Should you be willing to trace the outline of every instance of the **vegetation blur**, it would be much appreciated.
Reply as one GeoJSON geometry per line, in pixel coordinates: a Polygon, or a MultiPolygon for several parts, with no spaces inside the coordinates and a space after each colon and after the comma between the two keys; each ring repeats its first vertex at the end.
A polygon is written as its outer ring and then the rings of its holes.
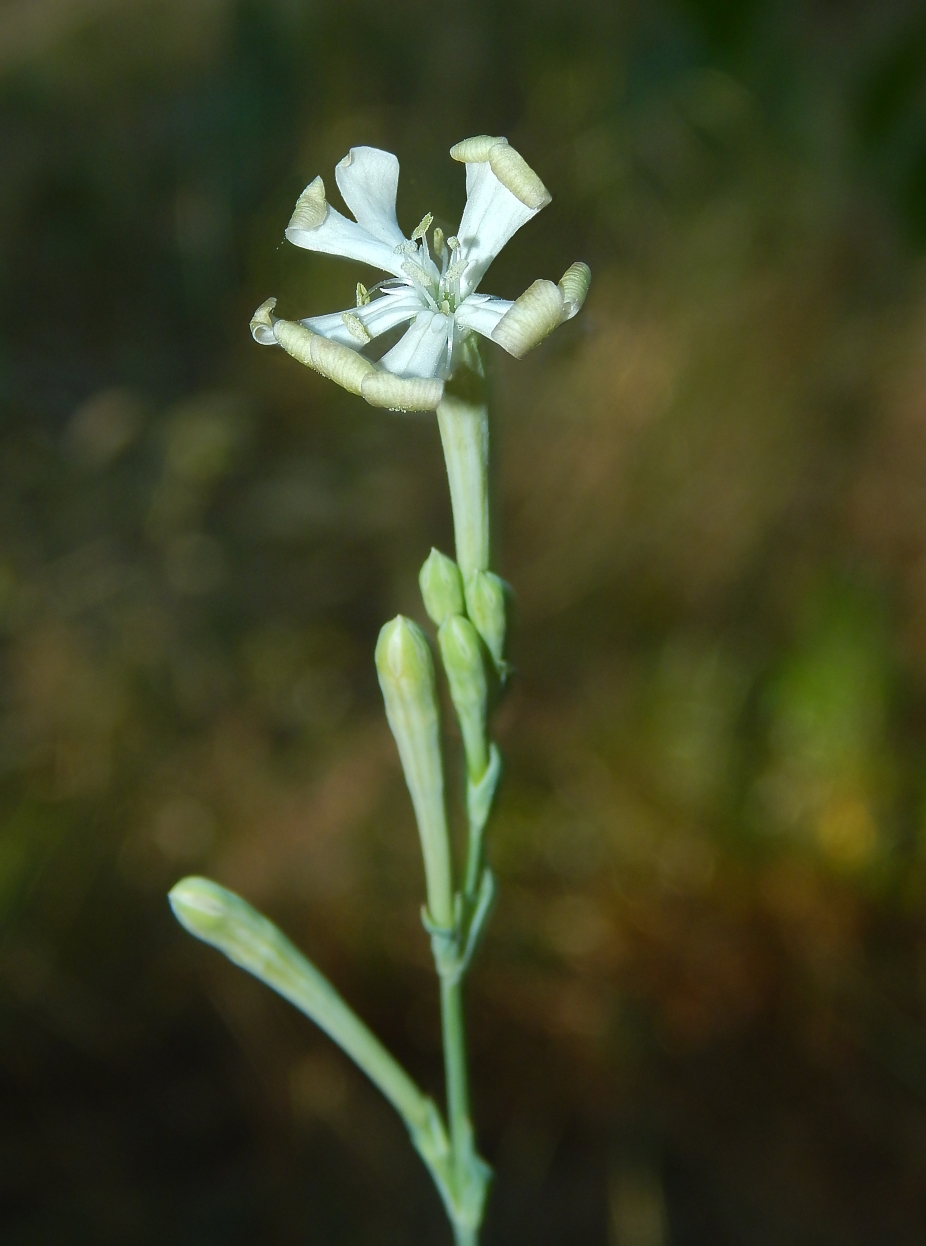
{"type": "Polygon", "coordinates": [[[434,418],[382,413],[249,339],[248,316],[270,291],[295,318],[345,306],[364,270],[281,243],[297,193],[356,144],[380,145],[400,155],[399,221],[408,229],[428,210],[452,231],[465,195],[448,147],[472,133],[506,134],[553,191],[553,203],[500,257],[485,288],[508,298],[582,257],[595,275],[585,312],[522,362],[491,355],[500,571],[518,588],[517,680],[497,722],[508,771],[490,836],[502,897],[469,987],[477,1126],[496,1173],[486,1246],[916,1246],[926,1221],[926,25],[917,0],[799,4],[789,0],[475,0],[471,3],[277,0],[8,0],[0,9],[0,626],[3,638],[0,811],[0,1221],[5,1246],[448,1243],[441,1206],[391,1110],[326,1038],[267,990],[183,933],[164,894],[183,873],[207,873],[274,916],[433,1094],[441,1089],[437,996],[418,912],[424,889],[413,819],[372,667],[377,629],[398,610],[422,620],[414,577],[431,544],[453,551],[446,483],[434,418]]]}

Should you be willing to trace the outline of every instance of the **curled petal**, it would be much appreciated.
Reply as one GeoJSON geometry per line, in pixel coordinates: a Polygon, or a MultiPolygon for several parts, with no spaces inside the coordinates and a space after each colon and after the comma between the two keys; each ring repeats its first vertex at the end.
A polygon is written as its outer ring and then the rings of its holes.
{"type": "Polygon", "coordinates": [[[410,320],[422,310],[421,298],[414,291],[404,288],[392,293],[387,293],[372,299],[369,303],[340,312],[304,319],[299,322],[312,332],[317,333],[348,346],[357,347],[361,342],[360,336],[351,332],[349,321],[345,321],[345,315],[357,318],[371,340],[410,320]]]}
{"type": "Polygon", "coordinates": [[[525,206],[533,211],[539,210],[551,201],[551,196],[540,179],[516,150],[509,145],[506,138],[482,135],[461,141],[451,149],[451,158],[464,163],[488,163],[499,182],[525,206]]]}
{"type": "Polygon", "coordinates": [[[399,161],[394,154],[372,147],[363,146],[352,148],[336,167],[336,182],[345,202],[359,224],[375,238],[394,248],[405,241],[396,219],[396,201],[399,172],[399,161]]]}
{"type": "Polygon", "coordinates": [[[563,295],[558,286],[547,280],[537,280],[516,301],[499,323],[492,334],[492,339],[513,356],[520,358],[546,338],[563,320],[565,311],[563,295]]]}
{"type": "Polygon", "coordinates": [[[362,396],[371,406],[400,411],[434,411],[443,399],[444,381],[431,378],[400,377],[387,372],[375,371],[363,377],[361,385],[362,396]]]}
{"type": "Polygon", "coordinates": [[[507,144],[507,138],[484,135],[480,135],[460,141],[449,150],[452,159],[464,163],[482,163],[488,161],[491,150],[499,144],[507,144]]]}
{"type": "Polygon", "coordinates": [[[582,262],[576,262],[569,267],[558,284],[563,297],[565,308],[565,319],[570,319],[576,315],[583,305],[590,285],[591,273],[588,265],[582,262]]]}
{"type": "Polygon", "coordinates": [[[253,337],[259,344],[276,345],[277,341],[273,331],[273,325],[276,319],[272,314],[277,302],[274,296],[264,301],[252,316],[249,326],[253,337]]]}
{"type": "Polygon", "coordinates": [[[443,373],[448,361],[448,341],[451,324],[450,318],[442,314],[422,310],[398,343],[380,361],[380,367],[388,372],[407,377],[434,378],[443,373]]]}
{"type": "Polygon", "coordinates": [[[287,228],[287,235],[289,230],[308,231],[316,229],[324,223],[328,212],[324,183],[321,177],[317,176],[300,195],[287,228]]]}
{"type": "Polygon", "coordinates": [[[489,295],[473,294],[463,301],[455,314],[455,322],[460,329],[473,330],[490,339],[497,325],[513,305],[512,301],[495,298],[489,295]]]}
{"type": "Polygon", "coordinates": [[[278,319],[274,325],[274,333],[277,341],[292,357],[353,393],[359,395],[363,378],[375,370],[374,365],[351,348],[313,333],[300,324],[278,319]]]}
{"type": "Polygon", "coordinates": [[[318,192],[312,188],[320,185],[322,195],[325,188],[318,177],[303,193],[285,233],[287,240],[301,248],[357,260],[401,278],[405,277],[400,266],[406,257],[390,243],[375,236],[360,224],[347,218],[325,202],[323,215],[318,205],[318,192]]]}
{"type": "Polygon", "coordinates": [[[467,268],[460,279],[461,294],[465,297],[477,288],[492,261],[514,234],[520,228],[536,214],[539,208],[530,208],[499,180],[488,161],[466,164],[467,200],[461,220],[458,235],[460,244],[459,261],[468,260],[467,268]]]}

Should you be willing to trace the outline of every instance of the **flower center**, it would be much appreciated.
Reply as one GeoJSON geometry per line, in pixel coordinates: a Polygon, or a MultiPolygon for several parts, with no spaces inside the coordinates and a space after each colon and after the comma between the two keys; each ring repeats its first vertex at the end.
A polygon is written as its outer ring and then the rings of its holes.
{"type": "Polygon", "coordinates": [[[446,238],[439,226],[432,229],[430,246],[428,234],[434,217],[428,212],[413,232],[410,241],[402,244],[396,249],[406,257],[401,267],[409,281],[420,293],[427,304],[433,311],[452,316],[463,299],[460,288],[460,281],[469,261],[459,258],[460,243],[456,237],[446,238]]]}

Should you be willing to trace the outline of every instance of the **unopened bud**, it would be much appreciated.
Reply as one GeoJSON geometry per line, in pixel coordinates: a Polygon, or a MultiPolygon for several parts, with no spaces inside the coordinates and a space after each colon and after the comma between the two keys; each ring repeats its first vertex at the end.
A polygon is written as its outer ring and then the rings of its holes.
{"type": "Polygon", "coordinates": [[[452,887],[449,842],[444,802],[444,791],[439,731],[439,718],[433,662],[426,638],[417,625],[400,615],[381,629],[375,652],[375,660],[389,723],[397,745],[405,777],[416,815],[424,860],[430,915],[439,926],[448,927],[453,923],[452,887]]]}
{"type": "Polygon", "coordinates": [[[467,614],[484,641],[499,673],[502,677],[505,671],[504,650],[506,623],[505,596],[504,582],[496,575],[487,571],[477,571],[466,581],[465,590],[467,614]]]}
{"type": "Polygon", "coordinates": [[[461,615],[465,613],[463,582],[459,568],[454,561],[433,547],[420,572],[419,583],[425,608],[432,621],[439,627],[449,615],[461,615]]]}
{"type": "Polygon", "coordinates": [[[470,621],[458,614],[452,614],[445,619],[438,632],[438,641],[452,699],[457,715],[463,739],[469,777],[476,783],[483,776],[488,765],[488,746],[486,738],[486,714],[487,692],[486,677],[479,635],[470,621]]]}

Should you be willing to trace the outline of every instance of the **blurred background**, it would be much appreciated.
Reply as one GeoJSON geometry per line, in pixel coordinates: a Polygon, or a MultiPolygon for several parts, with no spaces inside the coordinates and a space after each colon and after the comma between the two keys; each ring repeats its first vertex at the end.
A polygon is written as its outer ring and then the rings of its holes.
{"type": "Polygon", "coordinates": [[[402,159],[398,217],[407,231],[428,211],[452,230],[463,205],[463,172],[446,153],[464,135],[505,133],[553,191],[553,204],[509,245],[484,285],[505,298],[583,258],[595,273],[585,312],[520,364],[492,352],[498,567],[520,594],[515,684],[496,721],[508,771],[491,835],[502,899],[469,989],[477,1122],[496,1175],[484,1246],[911,1246],[926,1242],[926,18],[918,1],[673,0],[435,0],[5,0],[0,6],[0,687],[0,1224],[5,1245],[257,1246],[450,1243],[436,1195],[388,1106],[310,1023],[173,923],[164,893],[185,872],[207,872],[270,913],[333,979],[427,1088],[442,1088],[435,987],[418,915],[423,879],[411,813],[375,680],[371,653],[380,623],[400,611],[422,619],[415,575],[431,544],[451,551],[450,517],[435,421],[379,412],[248,337],[248,316],[271,293],[291,318],[347,306],[362,268],[282,244],[282,231],[302,186],[332,167],[352,144],[383,145],[402,159]]]}

